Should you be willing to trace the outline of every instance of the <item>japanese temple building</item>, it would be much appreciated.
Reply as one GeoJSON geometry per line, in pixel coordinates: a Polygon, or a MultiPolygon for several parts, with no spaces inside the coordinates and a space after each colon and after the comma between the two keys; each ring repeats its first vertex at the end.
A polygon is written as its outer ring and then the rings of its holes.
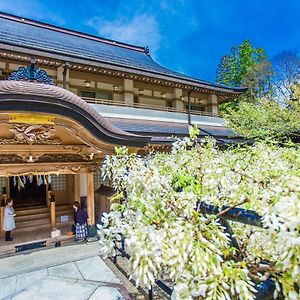
{"type": "Polygon", "coordinates": [[[72,222],[71,203],[76,200],[83,203],[90,217],[89,222],[92,230],[102,211],[110,209],[108,203],[101,195],[99,169],[106,155],[114,153],[115,146],[125,145],[132,151],[145,154],[150,148],[167,149],[173,140],[173,136],[187,136],[189,124],[197,124],[203,135],[212,135],[223,141],[232,140],[232,132],[224,126],[224,122],[219,116],[218,106],[222,102],[235,97],[244,92],[243,88],[233,88],[204,81],[187,76],[163,67],[152,59],[147,48],[127,44],[7,14],[0,13],[0,187],[3,192],[3,199],[10,197],[14,199],[16,210],[20,212],[16,219],[17,228],[28,226],[29,230],[48,226],[57,227],[66,220],[72,222]],[[56,202],[50,202],[53,194],[56,202]]]}

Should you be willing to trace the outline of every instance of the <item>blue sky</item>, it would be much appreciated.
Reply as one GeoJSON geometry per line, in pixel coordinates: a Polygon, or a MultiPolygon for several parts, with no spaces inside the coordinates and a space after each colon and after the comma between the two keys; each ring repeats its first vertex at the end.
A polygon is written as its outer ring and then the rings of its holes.
{"type": "Polygon", "coordinates": [[[228,53],[231,47],[239,44],[246,39],[250,39],[256,47],[263,47],[271,57],[284,50],[300,50],[300,0],[294,0],[242,0],[161,0],[92,0],[88,1],[64,0],[57,1],[27,0],[0,0],[0,10],[6,12],[61,26],[143,46],[149,46],[152,57],[161,64],[174,70],[205,80],[214,81],[217,66],[222,55],[228,53]]]}

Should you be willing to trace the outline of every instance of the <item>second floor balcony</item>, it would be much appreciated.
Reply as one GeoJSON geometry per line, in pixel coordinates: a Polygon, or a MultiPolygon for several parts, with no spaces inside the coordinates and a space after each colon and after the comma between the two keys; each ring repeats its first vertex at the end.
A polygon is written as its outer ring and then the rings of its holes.
{"type": "Polygon", "coordinates": [[[222,122],[219,114],[217,113],[210,112],[191,109],[190,111],[187,109],[181,109],[173,107],[157,106],[149,104],[136,103],[132,103],[132,104],[119,101],[95,98],[82,97],[82,99],[89,103],[98,108],[102,107],[105,114],[116,112],[119,114],[124,114],[131,112],[135,112],[133,116],[137,117],[142,116],[147,116],[150,118],[162,118],[173,119],[177,121],[182,121],[187,122],[189,113],[191,116],[191,122],[201,122],[201,120],[206,122],[215,123],[215,120],[218,120],[218,123],[222,122]]]}

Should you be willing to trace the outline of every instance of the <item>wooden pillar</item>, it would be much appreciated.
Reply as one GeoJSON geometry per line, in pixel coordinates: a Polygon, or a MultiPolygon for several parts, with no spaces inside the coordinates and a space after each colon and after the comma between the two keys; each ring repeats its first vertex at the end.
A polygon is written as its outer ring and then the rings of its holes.
{"type": "Polygon", "coordinates": [[[55,201],[51,201],[50,204],[50,217],[51,227],[52,229],[56,228],[56,214],[55,205],[55,201]]]}
{"type": "Polygon", "coordinates": [[[95,224],[94,207],[94,183],[93,172],[91,172],[87,174],[87,211],[89,218],[88,226],[89,225],[93,225],[95,224]]]}
{"type": "Polygon", "coordinates": [[[181,98],[183,95],[183,90],[179,88],[174,88],[172,103],[172,107],[182,110],[185,109],[183,100],[181,98]]]}
{"type": "Polygon", "coordinates": [[[88,174],[87,172],[87,211],[89,218],[88,224],[89,228],[89,237],[91,237],[95,236],[96,232],[95,227],[95,222],[94,203],[94,181],[93,172],[89,172],[88,174]]]}
{"type": "MultiPolygon", "coordinates": [[[[4,209],[6,205],[6,201],[8,197],[7,196],[7,187],[6,189],[6,193],[2,194],[0,206],[0,227],[1,225],[0,230],[0,236],[3,236],[4,234],[3,228],[4,216],[4,209]]],[[[6,182],[7,184],[7,181],[6,182]]]]}
{"type": "Polygon", "coordinates": [[[218,99],[217,95],[212,94],[208,96],[208,103],[207,108],[208,112],[213,112],[211,113],[217,114],[219,113],[218,100],[218,99]]]}
{"type": "Polygon", "coordinates": [[[0,236],[3,236],[4,234],[3,228],[4,214],[4,208],[6,207],[2,206],[0,208],[0,223],[1,227],[0,232],[0,236]]]}
{"type": "Polygon", "coordinates": [[[74,189],[73,194],[74,200],[72,201],[78,201],[80,204],[80,174],[75,174],[74,177],[74,189]]]}
{"type": "Polygon", "coordinates": [[[129,79],[125,79],[123,80],[124,92],[124,97],[125,103],[129,105],[133,105],[134,103],[134,95],[133,80],[129,79]]]}

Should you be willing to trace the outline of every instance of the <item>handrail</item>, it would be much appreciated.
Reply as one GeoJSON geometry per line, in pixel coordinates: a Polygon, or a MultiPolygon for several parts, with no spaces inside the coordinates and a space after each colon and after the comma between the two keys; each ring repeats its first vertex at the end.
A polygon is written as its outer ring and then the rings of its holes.
{"type": "MultiPolygon", "coordinates": [[[[146,104],[137,103],[129,104],[124,102],[111,100],[94,98],[82,97],[83,101],[84,100],[88,103],[95,104],[99,104],[115,106],[129,107],[133,108],[154,110],[172,112],[183,113],[188,114],[188,110],[184,109],[180,109],[172,107],[167,107],[150,105],[146,104]]],[[[206,116],[213,117],[219,117],[221,116],[217,113],[207,112],[201,111],[191,110],[191,114],[194,115],[206,116]]]]}

